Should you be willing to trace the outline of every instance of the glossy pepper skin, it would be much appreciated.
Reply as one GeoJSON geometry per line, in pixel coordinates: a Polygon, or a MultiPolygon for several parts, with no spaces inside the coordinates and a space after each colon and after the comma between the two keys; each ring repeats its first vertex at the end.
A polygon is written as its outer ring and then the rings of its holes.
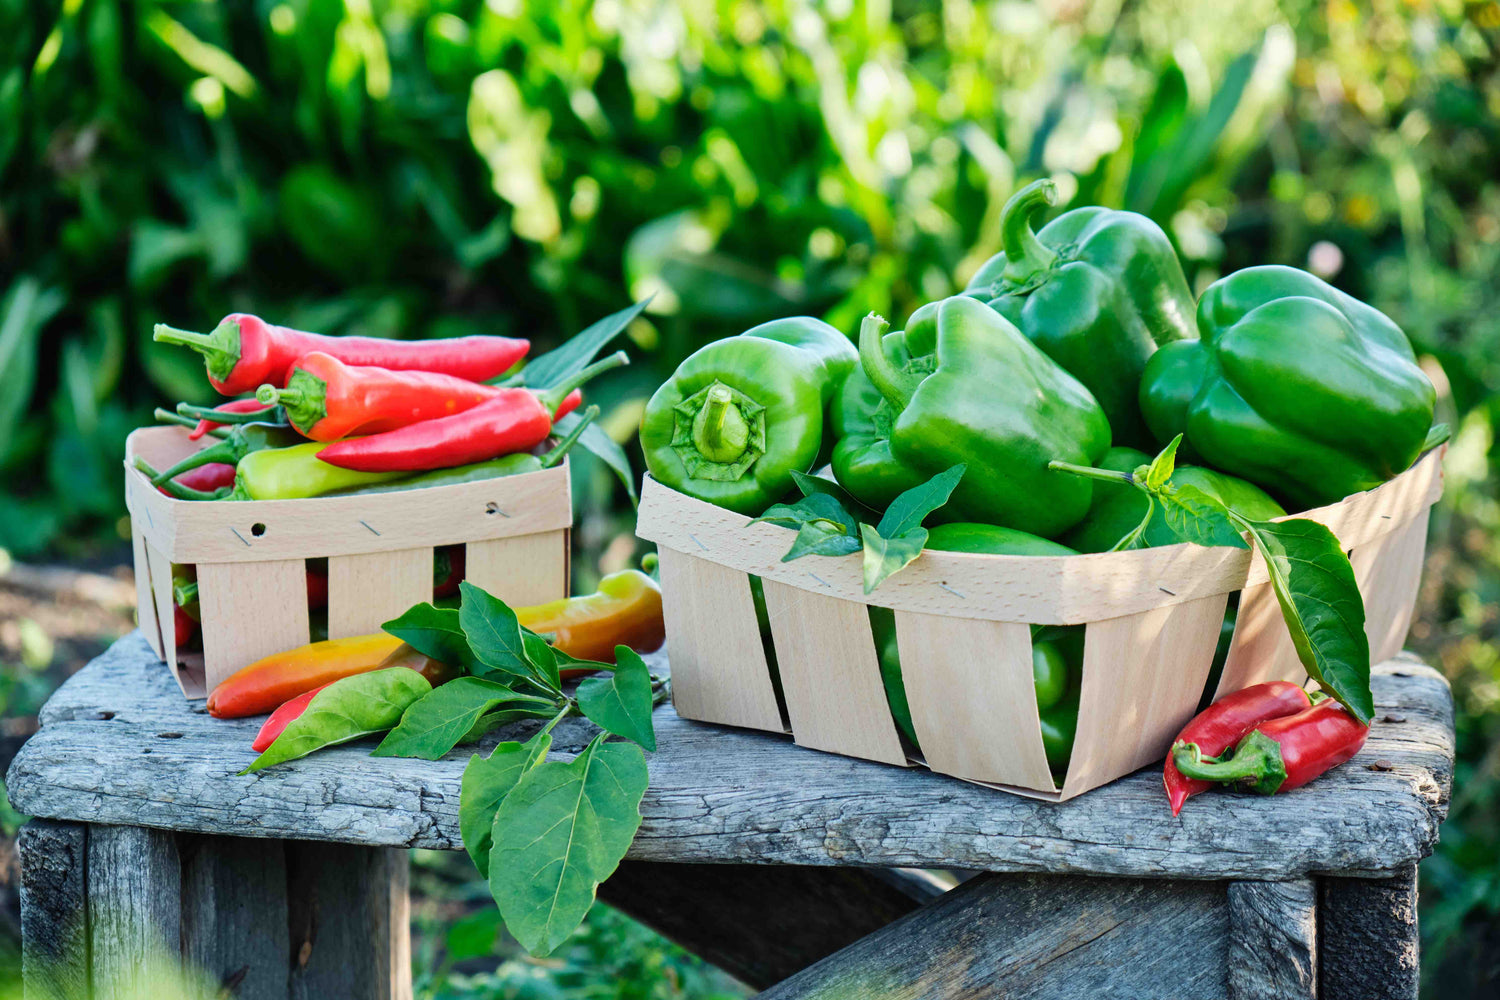
{"type": "Polygon", "coordinates": [[[639,435],[649,472],[662,484],[694,497],[743,514],[758,514],[792,488],[792,473],[811,470],[823,446],[826,410],[842,382],[857,365],[857,352],[846,336],[822,321],[805,316],[772,321],[702,347],[685,360],[648,401],[639,435]]]}
{"type": "MultiPolygon", "coordinates": [[[[1094,464],[1110,447],[1110,428],[1103,412],[1086,388],[1033,345],[1006,319],[972,298],[954,297],[919,307],[902,333],[883,335],[886,324],[878,317],[866,317],[859,339],[862,370],[881,394],[890,414],[889,447],[892,459],[921,482],[959,462],[969,467],[942,512],[953,519],[1001,525],[1052,538],[1081,520],[1088,511],[1093,487],[1080,478],[1049,470],[1049,460],[1094,464]]],[[[879,498],[860,496],[866,481],[857,478],[842,484],[864,503],[875,505],[879,498]]]]}
{"type": "Polygon", "coordinates": [[[365,337],[340,337],[310,333],[267,323],[258,317],[246,314],[230,314],[208,335],[157,325],[153,334],[156,341],[186,346],[204,355],[209,382],[225,396],[252,393],[264,382],[283,388],[292,365],[309,352],[322,351],[352,365],[377,366],[389,369],[437,372],[478,382],[499,376],[524,357],[530,346],[528,341],[494,336],[480,336],[424,341],[399,341],[365,337]]]}
{"type": "Polygon", "coordinates": [[[374,434],[468,410],[502,393],[502,389],[434,372],[392,370],[378,367],[348,365],[325,353],[315,351],[301,357],[291,368],[284,389],[265,383],[256,391],[256,400],[265,405],[282,404],[292,426],[312,440],[327,442],[348,436],[374,434]]]}
{"type": "Polygon", "coordinates": [[[1208,287],[1197,306],[1200,340],[1180,342],[1157,353],[1148,364],[1140,389],[1141,409],[1154,434],[1164,443],[1179,432],[1208,465],[1247,479],[1307,510],[1378,485],[1405,470],[1419,453],[1432,422],[1436,390],[1419,367],[1406,336],[1388,317],[1304,271],[1278,265],[1239,270],[1208,287]]]}
{"type": "MultiPolygon", "coordinates": [[[[1122,482],[1118,486],[1096,481],[1089,514],[1062,539],[1080,552],[1090,553],[1107,551],[1137,527],[1147,511],[1148,499],[1138,488],[1122,482]]],[[[1244,480],[1200,466],[1177,465],[1170,480],[1175,484],[1193,486],[1252,520],[1268,520],[1287,514],[1280,504],[1258,487],[1244,480]]],[[[1130,472],[1152,460],[1146,453],[1130,448],[1111,448],[1100,462],[1098,468],[1121,472],[1130,472]]],[[[1144,535],[1148,548],[1181,543],[1185,540],[1169,527],[1159,505],[1144,535]]]]}
{"type": "MultiPolygon", "coordinates": [[[[554,648],[579,659],[613,663],[616,645],[625,645],[639,653],[655,652],[664,642],[665,633],[660,589],[655,580],[639,570],[629,569],[604,576],[595,593],[567,598],[539,605],[514,609],[520,625],[538,633],[552,633],[554,648]]],[[[563,676],[582,675],[590,671],[565,669],[563,676]]]]}
{"type": "Polygon", "coordinates": [[[321,453],[334,445],[317,442],[306,442],[298,445],[252,452],[238,462],[234,491],[228,499],[239,500],[270,500],[303,499],[393,480],[403,476],[402,472],[366,472],[344,469],[321,460],[321,453]]]}
{"type": "Polygon", "coordinates": [[[1353,757],[1363,745],[1371,727],[1358,722],[1338,703],[1329,697],[1294,715],[1281,716],[1257,725],[1236,744],[1233,757],[1224,761],[1202,755],[1201,747],[1193,743],[1177,743],[1172,750],[1172,761],[1185,777],[1211,782],[1232,783],[1251,791],[1268,795],[1297,788],[1353,757]]]}
{"type": "Polygon", "coordinates": [[[1147,361],[1160,345],[1195,336],[1193,298],[1170,240],[1154,222],[1139,214],[1091,206],[1066,212],[1033,234],[1032,227],[1039,213],[1057,202],[1056,186],[1049,180],[1038,180],[1018,191],[1002,209],[1001,226],[1005,250],[980,267],[963,294],[981,299],[1007,318],[1046,354],[1081,381],[1097,399],[1109,420],[1115,443],[1148,447],[1151,440],[1139,411],[1138,386],[1147,361]]]}
{"type": "Polygon", "coordinates": [[[436,686],[455,675],[452,669],[422,654],[392,635],[376,634],[312,643],[266,657],[241,669],[220,683],[208,697],[206,707],[210,715],[219,718],[236,718],[270,712],[290,699],[342,678],[379,669],[402,666],[417,670],[436,686]]]}
{"type": "Polygon", "coordinates": [[[420,472],[486,461],[531,450],[544,442],[551,433],[555,419],[567,412],[568,402],[583,383],[605,371],[629,363],[623,351],[585,367],[559,385],[542,391],[516,387],[498,389],[492,398],[465,411],[365,437],[334,442],[319,454],[320,461],[346,469],[372,473],[420,472]]]}
{"type": "MultiPolygon", "coordinates": [[[[1065,770],[1077,729],[1078,693],[1082,664],[1081,627],[1047,627],[1034,630],[1032,648],[1034,689],[1041,721],[1044,748],[1050,765],[1056,772],[1065,770]]],[[[1031,555],[1060,556],[1077,554],[1064,545],[1023,532],[992,525],[954,522],[930,528],[927,548],[936,550],[1026,556],[1031,555]]],[[[887,701],[899,731],[913,747],[919,747],[905,691],[893,613],[889,609],[870,606],[870,618],[887,701]]]]}
{"type": "MultiPolygon", "coordinates": [[[[1174,745],[1193,744],[1202,752],[1215,757],[1227,750],[1258,725],[1276,718],[1295,715],[1310,707],[1310,697],[1301,686],[1285,681],[1274,681],[1251,686],[1225,696],[1195,716],[1177,736],[1174,745]]],[[[1187,778],[1179,770],[1170,752],[1164,764],[1163,781],[1173,815],[1178,815],[1187,798],[1210,788],[1214,782],[1187,778]]]]}

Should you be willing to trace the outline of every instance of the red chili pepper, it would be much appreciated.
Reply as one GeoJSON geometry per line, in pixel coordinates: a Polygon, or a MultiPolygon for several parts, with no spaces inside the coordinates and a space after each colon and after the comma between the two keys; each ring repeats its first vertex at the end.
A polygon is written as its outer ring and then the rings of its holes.
{"type": "MultiPolygon", "coordinates": [[[[274,412],[275,406],[265,404],[253,397],[233,400],[218,405],[207,412],[246,417],[257,418],[268,417],[274,412]]],[[[179,404],[178,411],[187,415],[200,417],[198,423],[188,434],[189,439],[198,440],[211,431],[231,423],[249,422],[245,420],[232,420],[214,421],[203,415],[203,408],[193,407],[186,404],[179,404]]]]}
{"type": "Polygon", "coordinates": [[[185,645],[192,639],[198,628],[198,623],[180,606],[174,604],[173,613],[174,622],[175,644],[179,648],[185,645]]]}
{"type": "Polygon", "coordinates": [[[1203,755],[1197,743],[1180,743],[1173,747],[1172,758],[1180,772],[1193,779],[1236,784],[1265,795],[1297,788],[1353,757],[1366,741],[1370,727],[1357,721],[1344,707],[1330,697],[1295,715],[1283,716],[1259,724],[1237,743],[1232,758],[1222,759],[1203,755]]]}
{"type": "MultiPolygon", "coordinates": [[[[1301,712],[1310,705],[1309,695],[1299,686],[1283,680],[1255,685],[1225,696],[1192,719],[1176,738],[1174,746],[1186,743],[1196,744],[1205,754],[1220,755],[1259,724],[1268,720],[1301,712]]],[[[1173,815],[1178,815],[1187,798],[1211,787],[1211,781],[1189,779],[1179,772],[1170,753],[1164,765],[1164,783],[1173,815]]]]}
{"type": "Polygon", "coordinates": [[[466,546],[460,544],[436,548],[435,553],[434,588],[433,596],[435,600],[455,594],[459,592],[459,585],[464,577],[466,561],[466,546]]]}
{"type": "Polygon", "coordinates": [[[261,752],[268,748],[285,729],[289,723],[303,714],[313,697],[334,682],[328,682],[287,701],[281,705],[271,714],[258,732],[252,744],[252,751],[261,752]]]}
{"type": "Polygon", "coordinates": [[[628,363],[623,351],[590,365],[557,387],[541,392],[525,388],[504,388],[491,400],[464,412],[391,431],[331,444],[318,453],[319,460],[347,469],[376,472],[425,471],[485,461],[508,454],[529,451],[544,441],[552,431],[553,416],[577,387],[603,371],[628,363]]]}
{"type": "Polygon", "coordinates": [[[554,422],[558,420],[577,409],[581,405],[582,399],[581,390],[575,389],[564,398],[555,411],[553,415],[554,422]]]}
{"type": "Polygon", "coordinates": [[[382,433],[417,423],[466,411],[502,393],[506,390],[455,377],[424,371],[394,371],[380,367],[347,365],[327,354],[317,350],[302,357],[292,367],[284,389],[267,384],[258,388],[256,398],[262,405],[282,404],[290,422],[299,432],[316,441],[329,442],[348,436],[382,433]]]}
{"type": "Polygon", "coordinates": [[[529,341],[489,335],[424,341],[399,341],[376,338],[327,336],[274,325],[248,314],[230,314],[208,335],[157,324],[154,340],[186,346],[204,355],[210,383],[225,396],[254,392],[263,383],[284,388],[290,368],[298,359],[312,351],[323,351],[348,364],[406,370],[438,372],[478,382],[493,378],[508,370],[526,354],[529,341]]]}
{"type": "Polygon", "coordinates": [[[194,491],[200,493],[211,493],[225,487],[233,488],[236,466],[225,463],[210,463],[187,470],[165,483],[157,487],[162,493],[182,499],[199,499],[183,492],[174,492],[168,487],[175,486],[183,490],[194,491]]]}

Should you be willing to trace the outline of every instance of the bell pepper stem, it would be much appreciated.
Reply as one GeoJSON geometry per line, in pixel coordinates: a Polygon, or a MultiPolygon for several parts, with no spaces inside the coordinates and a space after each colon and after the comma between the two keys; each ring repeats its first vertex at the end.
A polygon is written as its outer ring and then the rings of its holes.
{"type": "Polygon", "coordinates": [[[863,319],[860,330],[858,348],[861,366],[869,379],[892,406],[899,412],[906,407],[922,378],[900,370],[891,362],[884,349],[883,340],[889,325],[885,319],[872,312],[863,319]]]}
{"type": "Polygon", "coordinates": [[[1258,730],[1253,730],[1236,745],[1233,757],[1228,760],[1205,756],[1196,743],[1178,743],[1172,748],[1173,761],[1179,772],[1187,778],[1225,783],[1237,783],[1250,790],[1265,794],[1273,794],[1285,782],[1287,774],[1279,743],[1258,730]]]}
{"type": "Polygon", "coordinates": [[[1049,268],[1057,258],[1057,254],[1039,241],[1033,231],[1032,222],[1038,212],[1057,203],[1057,191],[1055,183],[1049,179],[1041,179],[1028,185],[1011,197],[1002,210],[1001,233],[1007,261],[1003,274],[1004,279],[1016,285],[1024,285],[1036,274],[1049,268]]]}
{"type": "Polygon", "coordinates": [[[1048,468],[1053,471],[1058,471],[1096,480],[1120,484],[1134,485],[1135,481],[1132,472],[1120,472],[1078,465],[1056,460],[1048,462],[1048,468]]]}
{"type": "Polygon", "coordinates": [[[592,422],[598,417],[600,410],[597,405],[592,405],[580,414],[579,423],[556,445],[539,458],[543,468],[551,468],[559,462],[577,442],[582,435],[592,422]]]}
{"type": "Polygon", "coordinates": [[[749,442],[750,427],[739,407],[735,405],[733,392],[725,385],[715,382],[709,389],[703,405],[693,419],[692,434],[694,446],[703,457],[715,463],[733,464],[743,455],[749,442]]]}
{"type": "Polygon", "coordinates": [[[629,359],[624,351],[618,351],[613,354],[593,363],[582,369],[558,385],[537,392],[538,399],[547,409],[549,413],[555,412],[570,393],[603,372],[629,364],[629,359]]]}

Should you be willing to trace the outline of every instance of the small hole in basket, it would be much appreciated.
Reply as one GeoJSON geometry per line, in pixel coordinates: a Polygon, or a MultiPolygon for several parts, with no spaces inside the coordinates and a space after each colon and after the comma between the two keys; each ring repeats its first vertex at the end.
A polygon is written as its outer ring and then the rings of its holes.
{"type": "Polygon", "coordinates": [[[265,534],[266,530],[265,524],[257,522],[251,526],[251,534],[256,537],[259,537],[265,534]]]}
{"type": "Polygon", "coordinates": [[[494,515],[499,513],[499,508],[496,502],[490,502],[486,504],[485,511],[486,515],[494,515]]]}

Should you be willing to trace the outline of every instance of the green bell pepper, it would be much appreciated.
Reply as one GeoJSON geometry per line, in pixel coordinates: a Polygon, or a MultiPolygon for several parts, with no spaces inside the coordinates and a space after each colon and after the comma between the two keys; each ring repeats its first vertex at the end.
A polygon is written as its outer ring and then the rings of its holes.
{"type": "Polygon", "coordinates": [[[640,432],[643,451],[650,473],[663,484],[694,497],[743,514],[759,514],[792,487],[792,472],[807,472],[818,458],[824,433],[826,409],[843,380],[857,366],[858,354],[848,338],[830,325],[806,316],[768,322],[736,336],[710,343],[687,358],[648,401],[640,432]]]}
{"type": "MultiPolygon", "coordinates": [[[[1149,499],[1141,490],[1122,482],[1118,487],[1097,482],[1088,516],[1064,536],[1064,541],[1079,552],[1106,552],[1137,527],[1145,515],[1149,499]]],[[[1285,515],[1286,510],[1260,488],[1244,480],[1200,466],[1178,465],[1172,475],[1173,484],[1192,485],[1252,520],[1267,520],[1285,515]]],[[[1129,473],[1152,460],[1146,453],[1130,448],[1111,448],[1097,468],[1129,473]]],[[[1177,544],[1186,540],[1169,527],[1159,505],[1143,536],[1147,547],[1177,544]]]]}
{"type": "Polygon", "coordinates": [[[918,484],[958,463],[967,463],[967,471],[941,513],[947,518],[1003,525],[1046,537],[1055,536],[1081,520],[1088,510],[1092,489],[1083,479],[1048,469],[1049,460],[1093,464],[1110,446],[1110,428],[1103,412],[1086,388],[1033,345],[1005,318],[971,298],[955,297],[919,307],[903,332],[884,335],[886,323],[873,315],[864,321],[859,338],[862,371],[883,397],[871,419],[876,428],[867,444],[887,447],[896,468],[879,477],[854,472],[883,465],[879,454],[867,449],[858,453],[866,465],[856,465],[850,450],[835,449],[834,472],[843,486],[864,503],[880,508],[890,501],[883,489],[906,476],[918,484]],[[889,419],[889,435],[882,435],[877,427],[889,419]]]}
{"type": "Polygon", "coordinates": [[[1161,345],[1194,336],[1194,300],[1170,240],[1152,220],[1135,213],[1086,206],[1064,213],[1034,234],[1031,225],[1040,211],[1056,203],[1056,186],[1049,180],[1038,180],[1018,191],[1002,209],[1001,228],[1005,250],[980,267],[964,293],[987,302],[1093,393],[1109,419],[1115,444],[1148,446],[1151,442],[1139,410],[1138,385],[1147,361],[1161,345]]]}
{"type": "MultiPolygon", "coordinates": [[[[1034,689],[1042,722],[1044,748],[1053,770],[1064,770],[1071,750],[1078,709],[1077,690],[1081,678],[1083,628],[1076,626],[1048,626],[1033,628],[1032,656],[1034,689]]],[[[997,526],[971,523],[950,523],[931,528],[926,549],[1010,555],[1072,555],[1077,553],[1068,547],[1028,533],[997,526]]],[[[899,731],[912,746],[920,749],[913,725],[902,674],[893,611],[870,605],[869,613],[888,705],[899,731]]]]}
{"type": "Polygon", "coordinates": [[[1407,337],[1387,316],[1304,271],[1279,265],[1242,269],[1210,285],[1199,302],[1197,316],[1201,340],[1179,342],[1158,352],[1148,364],[1139,390],[1142,411],[1153,433],[1164,443],[1180,432],[1203,461],[1261,486],[1306,510],[1379,485],[1406,469],[1419,454],[1432,423],[1436,390],[1417,364],[1407,337]]]}

